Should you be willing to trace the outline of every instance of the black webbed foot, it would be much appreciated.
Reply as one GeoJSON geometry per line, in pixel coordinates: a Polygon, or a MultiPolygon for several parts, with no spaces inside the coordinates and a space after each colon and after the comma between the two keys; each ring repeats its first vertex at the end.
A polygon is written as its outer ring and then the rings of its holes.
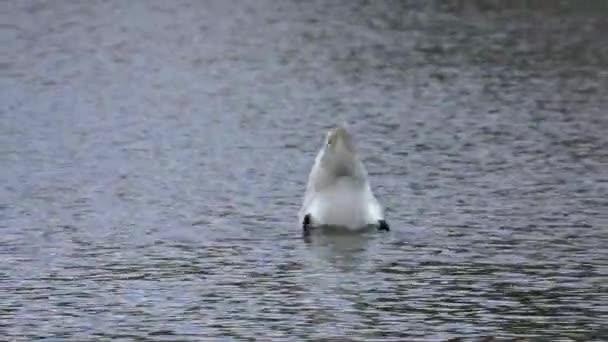
{"type": "Polygon", "coordinates": [[[380,231],[390,231],[390,228],[388,224],[385,220],[379,220],[378,223],[379,224],[378,229],[380,231]]]}
{"type": "Polygon", "coordinates": [[[302,226],[303,232],[305,235],[309,233],[311,229],[311,219],[310,214],[306,214],[303,219],[302,226]]]}

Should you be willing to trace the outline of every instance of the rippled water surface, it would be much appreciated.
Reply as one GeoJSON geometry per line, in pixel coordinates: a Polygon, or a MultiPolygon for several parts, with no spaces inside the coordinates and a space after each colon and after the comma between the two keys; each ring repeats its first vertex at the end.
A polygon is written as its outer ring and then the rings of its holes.
{"type": "Polygon", "coordinates": [[[467,2],[393,1],[56,1],[0,1],[0,335],[12,342],[46,338],[50,341],[117,340],[324,340],[335,339],[399,341],[522,337],[531,341],[608,341],[608,44],[608,6],[602,1],[473,1],[467,2]],[[360,235],[322,234],[303,240],[296,219],[307,176],[326,129],[345,120],[350,125],[378,196],[386,208],[392,232],[360,235]]]}

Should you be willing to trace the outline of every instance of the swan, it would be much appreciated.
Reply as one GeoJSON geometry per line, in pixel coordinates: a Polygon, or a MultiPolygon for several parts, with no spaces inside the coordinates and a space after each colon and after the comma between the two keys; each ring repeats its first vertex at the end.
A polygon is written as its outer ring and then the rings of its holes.
{"type": "Polygon", "coordinates": [[[352,231],[362,230],[371,227],[376,227],[380,230],[390,230],[382,207],[372,192],[366,169],[357,155],[352,136],[342,124],[328,131],[322,147],[318,153],[309,176],[302,206],[297,217],[305,234],[313,228],[327,226],[343,228],[352,231]]]}

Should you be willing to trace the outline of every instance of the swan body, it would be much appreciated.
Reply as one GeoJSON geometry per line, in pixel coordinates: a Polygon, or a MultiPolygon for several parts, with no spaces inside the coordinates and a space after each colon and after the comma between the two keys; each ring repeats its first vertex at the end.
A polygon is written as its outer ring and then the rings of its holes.
{"type": "Polygon", "coordinates": [[[383,209],[374,195],[369,182],[366,169],[356,153],[352,137],[342,125],[329,131],[326,136],[324,144],[316,156],[314,164],[310,173],[302,207],[298,215],[299,221],[305,231],[315,227],[330,226],[344,228],[350,230],[360,230],[372,226],[376,226],[380,229],[389,230],[388,225],[385,220],[383,209]]]}

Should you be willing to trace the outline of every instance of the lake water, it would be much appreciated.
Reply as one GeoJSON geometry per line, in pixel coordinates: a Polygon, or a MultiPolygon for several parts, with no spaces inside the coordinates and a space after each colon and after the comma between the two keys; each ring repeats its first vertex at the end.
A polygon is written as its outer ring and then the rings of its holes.
{"type": "Polygon", "coordinates": [[[469,1],[67,1],[51,1],[2,1],[0,14],[0,335],[10,341],[267,340],[441,341],[452,338],[475,342],[484,336],[533,341],[608,341],[608,6],[604,1],[469,1]],[[391,232],[357,235],[321,234],[304,241],[296,218],[311,165],[328,127],[348,121],[378,197],[386,207],[391,232]]]}

